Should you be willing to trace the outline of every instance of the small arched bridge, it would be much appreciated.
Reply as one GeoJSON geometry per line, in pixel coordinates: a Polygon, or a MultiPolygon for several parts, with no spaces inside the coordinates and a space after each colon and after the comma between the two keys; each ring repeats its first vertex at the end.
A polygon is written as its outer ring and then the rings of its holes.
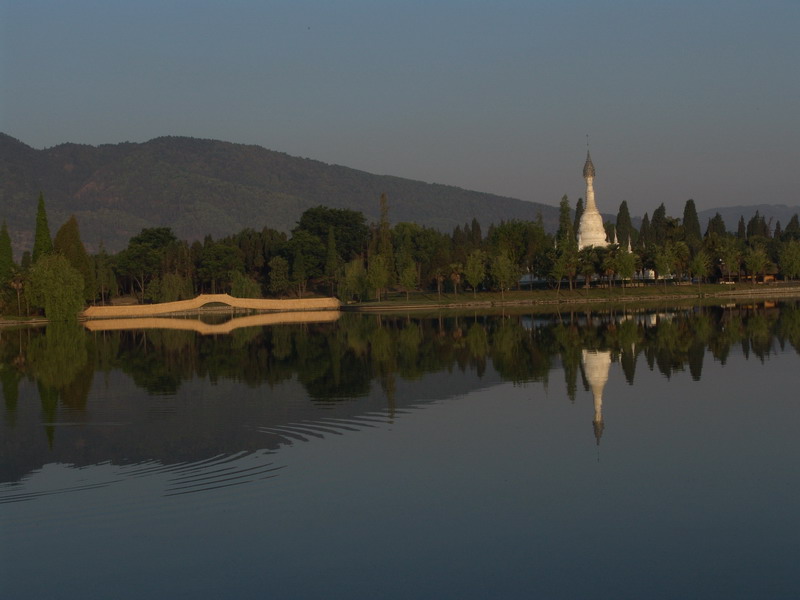
{"type": "Polygon", "coordinates": [[[286,300],[243,298],[236,298],[226,294],[202,294],[193,299],[166,303],[120,306],[94,306],[84,310],[81,316],[87,319],[97,319],[153,316],[196,311],[209,304],[217,303],[240,309],[269,312],[317,311],[326,310],[338,310],[342,304],[335,298],[317,298],[286,300]]]}

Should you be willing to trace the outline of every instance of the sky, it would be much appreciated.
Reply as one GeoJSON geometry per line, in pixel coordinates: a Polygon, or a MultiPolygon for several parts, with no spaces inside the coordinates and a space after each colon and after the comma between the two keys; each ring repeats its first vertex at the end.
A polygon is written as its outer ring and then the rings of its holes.
{"type": "Polygon", "coordinates": [[[686,199],[693,198],[698,209],[758,203],[800,205],[795,175],[800,157],[800,1],[679,0],[372,1],[114,0],[0,0],[0,130],[38,149],[68,142],[92,144],[140,142],[168,134],[259,145],[274,150],[367,171],[450,185],[555,205],[565,193],[573,204],[585,191],[582,171],[588,140],[597,174],[594,183],[599,210],[614,214],[624,199],[635,217],[652,212],[663,201],[670,215],[681,216],[686,199]]]}

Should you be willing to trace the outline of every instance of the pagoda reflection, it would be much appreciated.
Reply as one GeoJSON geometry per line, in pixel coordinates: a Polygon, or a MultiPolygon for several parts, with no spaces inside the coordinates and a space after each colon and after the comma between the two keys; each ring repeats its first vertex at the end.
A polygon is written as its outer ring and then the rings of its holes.
{"type": "Polygon", "coordinates": [[[603,395],[603,391],[608,379],[609,372],[612,359],[610,351],[603,351],[582,349],[582,364],[585,376],[591,390],[593,396],[594,406],[594,416],[593,423],[594,433],[597,445],[599,446],[604,427],[602,412],[603,395]]]}

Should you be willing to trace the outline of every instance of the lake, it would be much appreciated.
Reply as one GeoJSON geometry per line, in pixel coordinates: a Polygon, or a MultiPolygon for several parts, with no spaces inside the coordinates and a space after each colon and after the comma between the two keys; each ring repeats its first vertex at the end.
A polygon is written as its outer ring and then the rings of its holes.
{"type": "Polygon", "coordinates": [[[0,330],[0,372],[3,393],[0,468],[0,597],[18,598],[797,598],[800,537],[798,438],[800,419],[800,304],[792,301],[738,305],[563,313],[335,315],[304,323],[259,325],[220,317],[203,324],[172,319],[169,329],[54,325],[37,329],[0,330]]]}

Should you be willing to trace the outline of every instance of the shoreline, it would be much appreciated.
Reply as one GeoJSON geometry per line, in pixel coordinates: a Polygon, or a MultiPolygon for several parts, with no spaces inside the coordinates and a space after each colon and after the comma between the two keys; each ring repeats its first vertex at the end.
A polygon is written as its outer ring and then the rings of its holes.
{"type": "MultiPolygon", "coordinates": [[[[113,315],[111,310],[94,311],[90,313],[88,309],[78,317],[78,322],[84,323],[109,319],[135,320],[144,316],[181,317],[211,313],[239,313],[258,314],[335,311],[355,313],[378,313],[382,312],[492,309],[510,307],[543,307],[593,305],[629,305],[634,303],[693,302],[706,302],[716,300],[745,300],[749,298],[772,299],[800,298],[800,282],[790,285],[749,287],[737,289],[723,289],[716,291],[690,289],[685,293],[655,293],[606,296],[598,295],[603,289],[595,289],[597,296],[586,295],[574,297],[583,290],[562,291],[558,297],[536,298],[541,294],[553,295],[551,291],[508,292],[512,299],[480,299],[470,296],[468,292],[461,293],[465,300],[451,301],[442,301],[435,297],[416,302],[392,301],[340,304],[334,309],[331,303],[336,299],[318,299],[314,308],[295,300],[270,300],[269,303],[287,303],[281,308],[262,309],[246,308],[239,306],[194,307],[187,311],[175,311],[162,305],[140,305],[120,307],[113,307],[113,315]],[[120,311],[115,309],[129,309],[120,311]]],[[[50,322],[46,317],[16,319],[0,318],[0,329],[23,326],[39,327],[50,322]]],[[[112,307],[89,307],[111,309],[112,307]]],[[[642,288],[629,288],[635,290],[642,288]]]]}

